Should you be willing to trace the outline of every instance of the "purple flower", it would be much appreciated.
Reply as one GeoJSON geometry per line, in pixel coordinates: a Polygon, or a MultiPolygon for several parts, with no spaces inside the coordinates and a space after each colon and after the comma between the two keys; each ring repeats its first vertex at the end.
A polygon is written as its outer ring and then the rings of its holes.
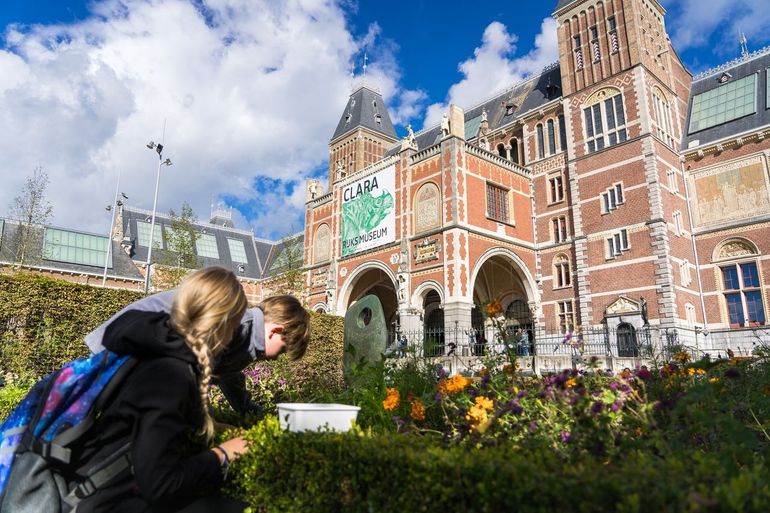
{"type": "Polygon", "coordinates": [[[521,415],[524,411],[524,409],[519,405],[514,405],[511,411],[514,415],[521,415]]]}
{"type": "Polygon", "coordinates": [[[534,433],[538,428],[538,424],[536,420],[535,422],[534,420],[529,423],[528,428],[530,433],[534,433]]]}
{"type": "Polygon", "coordinates": [[[637,377],[645,381],[646,381],[652,378],[652,373],[644,366],[638,370],[636,374],[637,377]]]}
{"type": "Polygon", "coordinates": [[[602,402],[601,401],[597,401],[592,404],[591,408],[591,412],[594,414],[598,414],[602,411],[604,406],[602,402]]]}
{"type": "Polygon", "coordinates": [[[562,442],[565,443],[569,442],[571,438],[571,433],[567,431],[561,431],[560,436],[562,442]]]}
{"type": "Polygon", "coordinates": [[[521,390],[516,396],[516,398],[523,398],[528,396],[529,394],[530,393],[526,390],[521,390]]]}
{"type": "Polygon", "coordinates": [[[434,398],[436,402],[439,402],[443,400],[444,399],[444,395],[440,392],[437,392],[434,398]]]}
{"type": "Polygon", "coordinates": [[[591,356],[590,361],[590,363],[594,364],[600,359],[596,356],[591,356]]]}
{"type": "Polygon", "coordinates": [[[621,409],[623,404],[621,401],[617,400],[611,405],[610,410],[614,413],[615,413],[621,409]]]}
{"type": "Polygon", "coordinates": [[[608,387],[613,390],[617,390],[620,386],[619,383],[615,382],[610,382],[612,383],[609,383],[608,387]]]}

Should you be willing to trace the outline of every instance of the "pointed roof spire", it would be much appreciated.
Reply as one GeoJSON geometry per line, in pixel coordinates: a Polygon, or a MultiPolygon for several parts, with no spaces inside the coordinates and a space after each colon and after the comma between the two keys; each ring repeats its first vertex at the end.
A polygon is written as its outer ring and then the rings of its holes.
{"type": "Polygon", "coordinates": [[[363,65],[362,67],[363,71],[363,75],[365,78],[366,74],[367,66],[368,56],[366,52],[365,52],[363,60],[363,65]]]}
{"type": "Polygon", "coordinates": [[[365,84],[357,87],[350,96],[341,118],[331,139],[332,141],[357,128],[362,127],[396,141],[397,137],[387,109],[384,104],[383,98],[380,92],[365,84]]]}

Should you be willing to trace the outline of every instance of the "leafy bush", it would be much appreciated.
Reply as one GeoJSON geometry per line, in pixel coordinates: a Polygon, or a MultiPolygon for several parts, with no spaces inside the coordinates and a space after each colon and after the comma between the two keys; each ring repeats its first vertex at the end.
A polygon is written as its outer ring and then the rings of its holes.
{"type": "Polygon", "coordinates": [[[26,273],[20,273],[12,276],[0,276],[0,372],[9,372],[20,378],[35,381],[55,370],[71,360],[87,355],[88,351],[82,338],[97,326],[126,305],[142,297],[138,292],[100,288],[61,281],[26,273]]]}
{"type": "Polygon", "coordinates": [[[737,466],[731,461],[698,452],[677,454],[664,459],[642,451],[632,451],[614,460],[598,460],[586,454],[576,455],[566,462],[556,451],[523,449],[516,444],[504,443],[494,447],[444,446],[431,437],[404,436],[392,433],[375,435],[359,429],[346,434],[324,433],[281,433],[276,418],[270,417],[249,430],[245,435],[251,444],[249,452],[236,461],[231,470],[234,476],[228,492],[249,502],[254,512],[273,513],[290,511],[337,512],[471,511],[482,512],[515,511],[627,511],[766,511],[770,504],[770,486],[765,479],[768,471],[767,459],[759,455],[749,465],[737,466]]]}

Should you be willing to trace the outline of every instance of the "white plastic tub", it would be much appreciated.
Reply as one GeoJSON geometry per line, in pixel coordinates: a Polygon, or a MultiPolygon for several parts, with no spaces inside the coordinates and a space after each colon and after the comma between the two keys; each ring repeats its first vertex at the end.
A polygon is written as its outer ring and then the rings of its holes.
{"type": "Polygon", "coordinates": [[[277,403],[280,428],[295,432],[302,431],[313,431],[321,429],[327,429],[341,432],[348,431],[357,417],[360,407],[340,404],[326,403],[277,403]]]}

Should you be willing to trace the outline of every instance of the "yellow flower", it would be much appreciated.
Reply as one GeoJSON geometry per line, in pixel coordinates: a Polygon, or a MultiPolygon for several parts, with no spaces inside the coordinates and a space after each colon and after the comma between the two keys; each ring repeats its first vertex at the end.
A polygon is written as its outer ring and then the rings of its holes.
{"type": "Polygon", "coordinates": [[[719,381],[717,377],[710,377],[708,381],[712,383],[715,383],[719,381]]]}
{"type": "Polygon", "coordinates": [[[483,396],[477,396],[475,399],[475,405],[480,407],[486,410],[492,410],[494,406],[493,400],[483,396]]]}
{"type": "Polygon", "coordinates": [[[400,402],[400,392],[396,389],[389,388],[386,390],[387,396],[383,403],[383,408],[388,411],[394,410],[399,406],[400,402]]]}
{"type": "Polygon", "coordinates": [[[444,395],[451,395],[463,391],[466,387],[470,385],[471,381],[464,376],[459,374],[448,379],[442,380],[437,386],[438,391],[444,395]]]}
{"type": "Polygon", "coordinates": [[[690,354],[684,351],[682,351],[675,354],[674,359],[682,363],[686,363],[686,362],[690,361],[690,354]]]}
{"type": "Polygon", "coordinates": [[[703,369],[700,368],[696,370],[696,372],[698,375],[702,375],[706,374],[706,371],[703,369]]]}
{"type": "Polygon", "coordinates": [[[693,369],[692,367],[687,369],[687,373],[689,376],[693,376],[695,373],[696,372],[694,368],[693,369]]]}
{"type": "Polygon", "coordinates": [[[569,378],[564,384],[566,388],[572,388],[576,386],[577,382],[575,378],[569,378]]]}
{"type": "Polygon", "coordinates": [[[491,422],[486,411],[493,409],[494,405],[493,400],[482,396],[480,396],[475,398],[475,404],[471,407],[465,419],[471,421],[471,430],[480,433],[485,433],[491,422]]]}
{"type": "Polygon", "coordinates": [[[411,410],[410,415],[412,419],[420,421],[425,420],[425,408],[423,403],[419,399],[415,399],[411,404],[411,410]]]}

